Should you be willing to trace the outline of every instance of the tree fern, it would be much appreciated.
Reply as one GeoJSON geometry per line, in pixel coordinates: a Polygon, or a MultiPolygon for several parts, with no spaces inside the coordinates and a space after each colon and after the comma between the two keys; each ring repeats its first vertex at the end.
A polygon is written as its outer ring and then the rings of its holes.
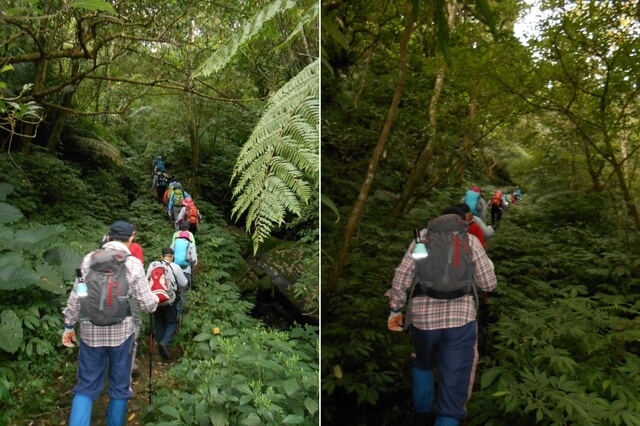
{"type": "Polygon", "coordinates": [[[263,25],[279,13],[296,6],[296,2],[291,0],[276,0],[256,14],[248,21],[244,25],[241,33],[231,38],[206,61],[200,72],[205,76],[218,71],[226,65],[233,57],[241,46],[247,42],[260,31],[263,25]]]}
{"type": "Polygon", "coordinates": [[[231,180],[239,179],[233,191],[235,202],[232,213],[236,219],[247,211],[246,228],[253,231],[254,254],[260,243],[268,236],[276,225],[282,224],[288,212],[301,216],[301,203],[307,203],[317,187],[319,168],[319,84],[318,61],[316,60],[286,84],[271,98],[263,115],[249,139],[241,150],[231,180]]]}
{"type": "Polygon", "coordinates": [[[79,136],[74,136],[73,139],[80,149],[84,150],[82,151],[92,152],[99,156],[107,157],[115,162],[119,162],[121,158],[120,159],[120,154],[118,149],[104,140],[96,138],[91,138],[79,136]]]}

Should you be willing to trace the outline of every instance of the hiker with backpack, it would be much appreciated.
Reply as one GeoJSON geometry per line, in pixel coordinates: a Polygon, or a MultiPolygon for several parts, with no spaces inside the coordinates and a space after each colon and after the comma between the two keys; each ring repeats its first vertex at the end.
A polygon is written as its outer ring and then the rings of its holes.
{"type": "Polygon", "coordinates": [[[163,359],[170,360],[169,347],[178,328],[178,305],[180,297],[180,289],[186,288],[188,281],[180,266],[173,262],[174,258],[174,251],[170,248],[163,248],[161,254],[161,260],[152,262],[149,266],[146,277],[149,281],[152,292],[158,296],[160,302],[158,307],[154,314],[155,328],[159,351],[163,359]]]}
{"type": "Polygon", "coordinates": [[[183,202],[183,206],[179,213],[175,222],[176,230],[180,228],[183,223],[186,223],[190,232],[195,235],[197,231],[198,226],[201,219],[201,215],[195,204],[191,198],[186,198],[183,202]]]}
{"type": "MultiPolygon", "coordinates": [[[[198,261],[195,239],[192,233],[185,228],[180,231],[175,233],[171,246],[174,252],[174,262],[180,266],[188,280],[190,288],[192,284],[192,278],[191,274],[192,270],[192,266],[196,265],[198,261]]],[[[184,228],[184,224],[181,226],[184,228]]]]}
{"type": "MultiPolygon", "coordinates": [[[[141,326],[142,322],[141,318],[139,305],[135,299],[130,299],[130,308],[134,322],[135,331],[133,363],[132,370],[138,370],[138,364],[136,360],[137,348],[137,344],[141,331],[141,326]]],[[[144,255],[142,247],[136,241],[132,241],[129,247],[129,250],[132,256],[140,260],[144,269],[144,255]]],[[[109,240],[110,242],[109,231],[103,237],[100,246],[101,249],[109,240]]],[[[133,236],[135,237],[137,230],[133,224],[133,236]]]]}
{"type": "Polygon", "coordinates": [[[151,291],[141,262],[132,256],[129,248],[134,239],[134,226],[127,222],[120,221],[112,224],[109,230],[109,240],[101,249],[95,250],[85,256],[78,271],[79,277],[76,281],[63,311],[65,327],[62,338],[62,345],[73,348],[76,341],[74,326],[78,321],[80,337],[76,386],[71,390],[74,395],[69,422],[69,426],[90,426],[93,402],[100,397],[107,373],[109,382],[108,391],[110,397],[107,413],[107,424],[111,426],[124,425],[128,401],[132,396],[131,383],[134,337],[134,322],[130,311],[129,298],[137,300],[141,309],[146,312],[155,312],[159,300],[151,291]]]}
{"type": "Polygon", "coordinates": [[[168,186],[169,181],[169,177],[165,170],[158,171],[153,174],[152,189],[156,188],[158,201],[163,204],[163,198],[168,186]]]}
{"type": "Polygon", "coordinates": [[[491,225],[495,228],[497,228],[502,218],[503,211],[507,206],[506,202],[503,197],[503,192],[498,189],[493,196],[490,202],[491,214],[491,225]]]}
{"type": "Polygon", "coordinates": [[[167,206],[169,218],[172,223],[176,220],[183,206],[184,199],[191,198],[191,195],[186,192],[180,184],[176,184],[173,188],[169,198],[167,206]]]}
{"type": "Polygon", "coordinates": [[[152,174],[155,174],[160,171],[165,173],[166,169],[166,168],[161,156],[156,156],[153,161],[152,164],[152,174]]]}
{"type": "Polygon", "coordinates": [[[486,250],[486,242],[484,234],[482,228],[475,222],[475,218],[471,212],[469,206],[465,203],[461,203],[457,205],[464,213],[464,218],[468,225],[468,233],[475,236],[478,240],[484,249],[486,250]]]}
{"type": "Polygon", "coordinates": [[[402,307],[408,302],[406,323],[405,328],[409,329],[414,351],[412,355],[412,395],[416,412],[414,424],[427,425],[435,419],[438,426],[459,426],[467,414],[465,406],[470,396],[478,357],[477,346],[477,289],[490,292],[496,288],[497,282],[492,263],[476,236],[468,234],[464,211],[458,207],[448,207],[442,214],[429,222],[428,228],[416,233],[416,238],[411,243],[395,273],[390,290],[384,294],[389,298],[390,310],[387,327],[392,331],[403,331],[402,307]],[[434,370],[437,370],[438,389],[435,391],[434,370]]]}
{"type": "Polygon", "coordinates": [[[484,223],[486,220],[486,214],[487,204],[482,194],[481,188],[474,186],[466,191],[465,195],[460,202],[466,203],[470,208],[474,216],[478,216],[484,223]]]}

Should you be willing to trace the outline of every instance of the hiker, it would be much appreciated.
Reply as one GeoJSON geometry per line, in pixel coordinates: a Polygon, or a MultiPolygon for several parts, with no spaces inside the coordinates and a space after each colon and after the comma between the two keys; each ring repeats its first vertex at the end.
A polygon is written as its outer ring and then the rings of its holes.
{"type": "Polygon", "coordinates": [[[186,288],[188,281],[180,266],[174,263],[174,251],[170,248],[163,248],[161,254],[161,261],[152,261],[147,271],[147,280],[151,278],[153,270],[158,267],[163,268],[165,277],[169,282],[175,296],[176,297],[173,302],[163,306],[159,306],[154,314],[156,338],[158,343],[159,351],[163,359],[169,360],[170,358],[168,349],[176,332],[178,325],[178,304],[180,297],[179,289],[186,288]]]}
{"type": "Polygon", "coordinates": [[[478,216],[484,222],[486,222],[486,202],[482,194],[481,188],[474,186],[466,191],[465,195],[460,202],[466,203],[470,208],[474,216],[478,216]]]}
{"type": "MultiPolygon", "coordinates": [[[[132,371],[138,370],[139,366],[136,360],[137,348],[138,344],[137,343],[140,335],[142,322],[140,312],[140,308],[138,302],[134,299],[129,300],[130,308],[134,323],[135,335],[134,341],[133,358],[132,371]]],[[[139,260],[144,268],[144,256],[142,247],[136,241],[132,241],[129,247],[130,254],[139,260]]],[[[106,242],[110,241],[109,231],[103,237],[100,247],[101,249],[106,242]]],[[[135,237],[137,230],[133,224],[133,232],[132,236],[135,237]]]]}
{"type": "Polygon", "coordinates": [[[517,188],[516,186],[514,193],[514,196],[517,202],[519,202],[522,196],[522,193],[518,186],[517,188]]]}
{"type": "Polygon", "coordinates": [[[417,241],[411,243],[395,273],[390,290],[384,294],[389,298],[390,310],[387,327],[392,331],[403,331],[403,317],[401,310],[407,301],[407,292],[417,276],[425,285],[418,283],[412,291],[412,296],[407,309],[407,322],[414,350],[412,355],[413,401],[416,410],[415,424],[425,424],[437,417],[436,426],[458,426],[467,414],[465,406],[470,397],[478,354],[477,347],[477,311],[472,289],[474,285],[485,291],[492,291],[497,286],[493,265],[476,237],[465,232],[467,227],[464,212],[458,207],[450,207],[430,222],[428,228],[419,232],[419,241],[428,247],[428,255],[420,260],[414,260],[412,255],[417,241]],[[435,393],[434,370],[438,371],[438,391],[435,393]],[[434,288],[433,283],[449,283],[449,287],[434,288]],[[458,257],[450,258],[455,246],[458,257]],[[449,241],[444,247],[439,245],[449,241]],[[437,398],[434,405],[434,394],[437,398]],[[455,274],[462,271],[463,275],[455,274]]]}
{"type": "Polygon", "coordinates": [[[84,257],[80,270],[81,278],[76,281],[63,311],[65,327],[62,339],[63,346],[73,347],[76,340],[74,325],[78,321],[80,337],[77,376],[77,383],[72,391],[74,395],[69,422],[69,426],[89,426],[91,422],[91,414],[93,403],[100,395],[103,388],[108,364],[108,391],[110,398],[107,413],[107,425],[117,426],[124,425],[128,400],[132,397],[131,384],[131,369],[133,360],[134,324],[128,305],[128,300],[132,298],[138,301],[141,309],[146,312],[155,312],[159,300],[150,290],[143,266],[139,260],[130,255],[130,246],[134,237],[134,225],[121,221],[112,224],[109,230],[109,240],[101,249],[93,251],[84,257]],[[106,304],[105,300],[100,298],[99,284],[111,283],[111,278],[124,285],[127,297],[116,297],[116,302],[112,305],[117,312],[99,310],[97,306],[106,304]],[[104,271],[115,271],[112,275],[104,271]]]}
{"type": "Polygon", "coordinates": [[[183,206],[174,223],[175,225],[175,229],[178,230],[183,222],[187,223],[188,229],[194,236],[197,231],[198,226],[201,219],[201,215],[199,211],[191,198],[186,198],[183,202],[183,206]]]}
{"type": "Polygon", "coordinates": [[[163,171],[158,171],[154,173],[152,183],[152,189],[156,188],[158,201],[163,204],[163,197],[168,187],[169,178],[165,170],[161,170],[163,171]]]}
{"type": "Polygon", "coordinates": [[[171,222],[175,222],[181,210],[183,205],[184,199],[191,197],[183,188],[180,184],[176,184],[173,188],[169,197],[167,206],[169,218],[171,222]]]}
{"type": "Polygon", "coordinates": [[[503,197],[503,192],[499,190],[494,194],[490,202],[491,214],[491,225],[495,228],[499,227],[499,222],[501,221],[504,208],[506,208],[507,205],[503,197]]]}
{"type": "Polygon", "coordinates": [[[192,284],[192,276],[191,278],[192,266],[196,265],[198,261],[197,256],[197,251],[194,236],[186,228],[177,233],[171,244],[171,248],[174,252],[174,262],[179,265],[182,269],[189,282],[190,288],[192,284]]]}
{"type": "Polygon", "coordinates": [[[159,172],[165,172],[166,168],[161,156],[156,156],[153,161],[152,166],[152,174],[155,174],[154,175],[159,172]]]}
{"type": "Polygon", "coordinates": [[[466,203],[461,203],[457,205],[464,213],[464,218],[468,225],[468,233],[475,236],[479,241],[484,249],[486,250],[486,242],[482,228],[474,221],[474,217],[469,207],[466,203]]]}

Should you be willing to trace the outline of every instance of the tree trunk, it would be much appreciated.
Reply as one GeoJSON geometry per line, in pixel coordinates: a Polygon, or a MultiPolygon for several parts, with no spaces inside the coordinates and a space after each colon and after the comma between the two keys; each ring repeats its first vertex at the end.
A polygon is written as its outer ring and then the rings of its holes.
{"type": "Polygon", "coordinates": [[[400,52],[397,78],[393,98],[371,159],[363,184],[350,214],[346,227],[344,241],[330,275],[327,290],[328,294],[332,294],[335,290],[350,249],[351,239],[354,233],[365,206],[379,162],[385,150],[385,146],[398,109],[399,103],[403,92],[406,75],[407,52],[408,42],[414,27],[412,6],[409,5],[406,19],[405,28],[400,41],[400,52]]]}
{"type": "MultiPolygon", "coordinates": [[[[49,136],[47,147],[50,152],[54,152],[65,126],[70,113],[65,110],[60,110],[59,116],[57,118],[49,136]]],[[[72,105],[73,96],[75,92],[75,88],[72,90],[66,90],[64,93],[61,106],[67,109],[70,109],[72,105]]],[[[79,61],[73,60],[70,76],[72,78],[78,75],[79,69],[79,61]]],[[[75,85],[76,88],[80,84],[80,80],[75,85]]]]}
{"type": "Polygon", "coordinates": [[[404,212],[409,201],[414,192],[424,177],[428,165],[432,156],[436,132],[437,118],[437,104],[443,87],[445,75],[445,63],[443,62],[439,67],[429,108],[429,120],[430,126],[427,141],[416,162],[403,189],[402,193],[391,215],[391,220],[394,221],[404,212]]]}
{"type": "MultiPolygon", "coordinates": [[[[472,90],[470,94],[470,99],[468,109],[467,125],[462,140],[462,152],[468,152],[470,147],[473,143],[473,137],[475,130],[475,119],[477,108],[477,103],[475,94],[472,90]]],[[[461,186],[464,180],[464,175],[466,168],[466,157],[458,163],[455,181],[456,186],[461,186]]],[[[491,169],[485,165],[485,171],[488,177],[491,175],[491,169]]]]}

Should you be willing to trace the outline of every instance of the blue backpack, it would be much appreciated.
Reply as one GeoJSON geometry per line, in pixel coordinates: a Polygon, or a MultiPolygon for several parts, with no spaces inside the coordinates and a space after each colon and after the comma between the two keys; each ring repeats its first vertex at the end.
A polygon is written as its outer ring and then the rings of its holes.
{"type": "Polygon", "coordinates": [[[156,160],[155,165],[155,172],[164,172],[166,171],[164,163],[162,160],[156,160]]]}
{"type": "Polygon", "coordinates": [[[190,262],[191,258],[190,246],[190,242],[188,238],[178,237],[175,241],[173,251],[174,249],[174,263],[175,263],[181,266],[188,266],[190,262]]]}

